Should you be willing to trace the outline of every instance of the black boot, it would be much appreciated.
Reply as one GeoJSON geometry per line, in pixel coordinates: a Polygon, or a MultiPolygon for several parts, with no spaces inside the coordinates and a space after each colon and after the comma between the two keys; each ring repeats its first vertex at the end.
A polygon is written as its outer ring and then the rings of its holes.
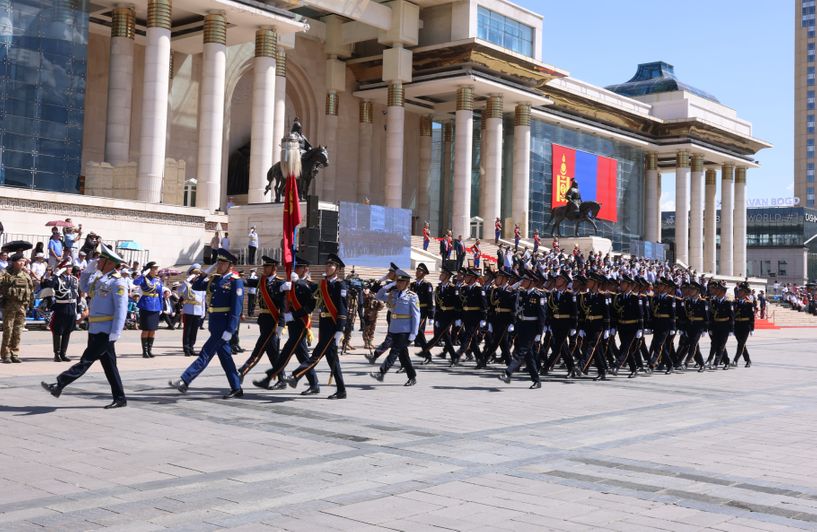
{"type": "Polygon", "coordinates": [[[59,335],[53,334],[52,337],[54,357],[54,362],[61,362],[60,355],[60,346],[61,344],[59,335]]]}
{"type": "Polygon", "coordinates": [[[149,358],[154,358],[154,356],[152,352],[153,342],[154,344],[154,338],[148,338],[147,341],[147,353],[149,358]]]}
{"type": "Polygon", "coordinates": [[[70,333],[66,333],[61,336],[60,350],[59,352],[60,360],[64,362],[69,362],[71,359],[66,355],[70,338],[70,333]]]}
{"type": "Polygon", "coordinates": [[[142,352],[142,357],[145,358],[150,358],[148,351],[148,339],[146,338],[141,338],[142,352]]]}

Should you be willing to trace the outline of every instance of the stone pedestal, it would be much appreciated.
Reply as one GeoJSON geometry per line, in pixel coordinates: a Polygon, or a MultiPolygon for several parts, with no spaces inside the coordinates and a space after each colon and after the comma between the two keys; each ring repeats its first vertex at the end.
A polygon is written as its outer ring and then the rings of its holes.
{"type": "Polygon", "coordinates": [[[570,253],[574,248],[577,243],[579,249],[586,257],[590,251],[605,254],[612,252],[612,240],[594,236],[587,236],[585,237],[559,237],[559,247],[566,253],[570,253]]]}

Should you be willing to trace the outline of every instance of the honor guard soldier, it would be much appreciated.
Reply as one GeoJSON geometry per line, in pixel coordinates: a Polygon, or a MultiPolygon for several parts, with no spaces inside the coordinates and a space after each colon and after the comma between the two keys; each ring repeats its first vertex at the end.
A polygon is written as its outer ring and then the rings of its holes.
{"type": "Polygon", "coordinates": [[[484,289],[476,281],[479,276],[479,272],[469,268],[465,273],[463,285],[460,289],[460,299],[462,303],[462,314],[463,334],[460,347],[451,363],[452,367],[459,364],[460,359],[464,354],[469,360],[474,355],[476,359],[476,369],[484,368],[487,363],[479,346],[478,334],[480,328],[486,327],[486,318],[487,302],[484,289]]]}
{"type": "MultiPolygon", "coordinates": [[[[283,377],[285,369],[294,354],[300,364],[306,364],[309,359],[307,339],[311,325],[311,315],[316,305],[315,293],[319,287],[305,279],[308,275],[310,262],[303,258],[295,256],[295,265],[288,283],[282,283],[279,289],[285,294],[281,302],[283,314],[279,322],[286,325],[288,333],[288,340],[281,349],[273,368],[267,371],[264,379],[252,382],[254,386],[264,389],[269,389],[272,379],[278,377],[279,381],[271,389],[281,389],[286,388],[286,382],[283,377]]],[[[311,395],[320,393],[319,382],[314,367],[305,373],[309,386],[301,395],[311,395]]]]}
{"type": "Polygon", "coordinates": [[[594,272],[587,275],[586,284],[588,291],[581,294],[578,299],[578,303],[580,327],[579,335],[583,338],[582,344],[581,371],[586,374],[591,361],[594,361],[598,373],[594,380],[607,380],[607,366],[604,354],[603,341],[608,339],[610,334],[610,299],[607,295],[600,291],[600,287],[606,282],[606,277],[594,272]]]}
{"type": "Polygon", "coordinates": [[[431,351],[441,340],[443,344],[443,352],[437,356],[444,358],[448,354],[453,361],[456,356],[451,337],[451,328],[458,315],[456,308],[459,303],[459,288],[451,282],[454,272],[444,267],[440,273],[440,282],[434,292],[435,307],[434,335],[419,355],[425,358],[425,363],[429,363],[431,359],[431,351]]]}
{"type": "Polygon", "coordinates": [[[182,341],[183,351],[185,356],[195,356],[195,346],[197,339],[198,331],[204,318],[205,310],[205,301],[206,293],[202,290],[194,290],[191,282],[201,274],[201,265],[197,263],[191,266],[187,271],[188,277],[181,284],[178,289],[178,294],[182,301],[183,323],[183,330],[182,341]]]}
{"type": "Polygon", "coordinates": [[[347,395],[338,355],[338,344],[342,338],[345,325],[347,308],[346,303],[347,292],[345,282],[338,278],[337,271],[345,266],[342,260],[335,254],[329,254],[327,261],[325,277],[319,282],[320,317],[318,342],[309,360],[300,364],[287,380],[290,387],[296,387],[299,380],[315,367],[320,360],[325,356],[337,386],[336,392],[327,398],[332,399],[345,399],[347,395]]]}
{"type": "Polygon", "coordinates": [[[491,310],[489,314],[489,326],[492,333],[490,346],[486,346],[486,358],[492,356],[498,348],[507,367],[511,362],[511,349],[514,332],[514,315],[516,307],[517,292],[511,286],[511,280],[516,279],[515,275],[501,269],[496,272],[494,285],[488,295],[488,300],[491,310]]]}
{"type": "Polygon", "coordinates": [[[636,282],[626,274],[620,278],[620,292],[613,298],[611,319],[613,327],[618,331],[620,342],[620,354],[612,373],[617,374],[626,359],[629,365],[630,373],[627,378],[633,378],[637,376],[638,367],[635,360],[638,343],[643,336],[644,318],[643,301],[637,294],[632,293],[636,282]]]}
{"type": "Polygon", "coordinates": [[[730,363],[726,350],[726,346],[729,336],[734,330],[734,322],[735,316],[733,303],[726,298],[726,286],[724,282],[711,280],[708,287],[712,295],[710,299],[711,318],[710,322],[711,342],[710,352],[708,357],[707,364],[712,364],[709,369],[716,369],[724,361],[724,369],[729,369],[730,363]]]}
{"type": "Polygon", "coordinates": [[[396,281],[383,286],[377,293],[376,298],[386,303],[387,307],[393,311],[389,325],[389,332],[392,337],[392,344],[389,354],[380,367],[379,371],[370,373],[371,377],[381,382],[384,380],[385,375],[398,357],[403,369],[406,373],[408,378],[404,386],[413,386],[416,382],[416,372],[413,367],[408,351],[408,347],[418,334],[418,329],[423,320],[418,295],[409,288],[410,274],[398,269],[395,273],[396,281]]]}
{"type": "MultiPolygon", "coordinates": [[[[534,343],[539,343],[546,325],[546,299],[543,293],[532,286],[535,274],[531,272],[525,272],[521,278],[517,296],[515,302],[514,322],[507,326],[508,332],[516,332],[515,349],[509,365],[498,378],[506,383],[510,383],[512,374],[519,369],[524,361],[532,382],[530,389],[536,389],[541,388],[537,358],[533,348],[534,343]]],[[[515,274],[507,271],[506,275],[512,280],[516,280],[515,274]]]]}
{"type": "Polygon", "coordinates": [[[653,335],[650,350],[649,368],[653,371],[658,364],[666,366],[666,374],[671,373],[676,364],[672,358],[670,346],[676,332],[676,312],[675,283],[670,279],[662,279],[656,286],[657,292],[652,299],[653,306],[652,323],[653,335]]]}
{"type": "Polygon", "coordinates": [[[421,317],[417,333],[414,341],[415,345],[425,351],[428,343],[425,334],[425,330],[426,326],[429,321],[433,322],[435,313],[434,302],[434,288],[432,284],[424,279],[429,273],[427,266],[423,263],[419,263],[415,272],[415,280],[410,284],[409,289],[418,296],[421,317]]]}
{"type": "Polygon", "coordinates": [[[217,355],[227,378],[231,390],[223,396],[224,400],[243,396],[240,379],[232,357],[230,342],[239,325],[242,311],[244,290],[243,282],[231,268],[237,263],[237,258],[225,249],[218,249],[217,254],[217,262],[192,282],[192,289],[205,291],[208,304],[210,336],[202,348],[198,357],[177,380],[168,382],[170,386],[177,389],[181,393],[185,393],[192,382],[208,365],[213,357],[217,355]],[[209,277],[206,275],[215,267],[215,274],[209,277]]]}
{"type": "Polygon", "coordinates": [[[257,320],[259,328],[259,337],[248,360],[238,369],[241,380],[256,366],[265,352],[272,366],[275,367],[279,351],[279,327],[283,328],[281,317],[285,292],[280,289],[285,286],[287,290],[291,290],[291,281],[284,282],[276,277],[279,261],[267,256],[262,256],[263,271],[261,278],[249,279],[245,282],[257,290],[259,314],[257,320]]]}
{"type": "Polygon", "coordinates": [[[549,324],[552,334],[553,353],[546,363],[546,370],[550,371],[554,366],[560,355],[568,369],[568,378],[573,377],[578,378],[582,375],[576,368],[573,360],[573,356],[569,349],[569,339],[577,333],[578,317],[578,311],[576,298],[572,291],[566,289],[573,280],[568,272],[563,271],[557,275],[554,288],[548,300],[548,312],[549,324]]]}
{"type": "Polygon", "coordinates": [[[133,284],[140,289],[141,295],[137,305],[139,309],[139,325],[141,332],[142,358],[153,358],[152,348],[156,330],[158,329],[162,306],[163,285],[158,276],[158,264],[152,261],[146,264],[141,275],[134,279],[133,284]]]}
{"type": "MultiPolygon", "coordinates": [[[[26,260],[22,252],[18,251],[9,257],[7,268],[0,273],[0,294],[3,300],[3,326],[2,345],[0,352],[3,363],[20,363],[19,352],[21,334],[24,329],[26,312],[32,301],[34,284],[33,280],[26,266],[26,260]]],[[[26,243],[29,250],[31,245],[26,243]]]]}
{"type": "Polygon", "coordinates": [[[79,378],[99,359],[111,388],[113,400],[105,409],[119,408],[128,405],[116,362],[115,343],[121,335],[126,319],[128,303],[128,290],[126,282],[116,269],[124,260],[104,244],[100,244],[101,250],[98,260],[90,265],[81,276],[79,285],[81,290],[91,297],[89,312],[88,344],[79,361],[66,371],[59,375],[55,383],[49,384],[42,382],[42,386],[55,397],[59,397],[64,388],[79,378]]]}
{"type": "Polygon", "coordinates": [[[754,303],[748,299],[751,292],[751,288],[747,282],[738,283],[736,298],[734,306],[735,310],[735,317],[734,334],[737,341],[737,345],[736,354],[732,363],[733,366],[737,366],[738,361],[742,355],[746,363],[745,367],[751,367],[751,361],[746,344],[749,336],[754,332],[755,322],[754,303]]]}
{"type": "Polygon", "coordinates": [[[41,286],[45,288],[52,288],[54,292],[54,303],[52,307],[52,314],[49,326],[52,334],[54,357],[54,362],[70,361],[66,354],[71,334],[76,326],[77,316],[77,303],[79,296],[79,285],[78,280],[71,272],[71,260],[63,260],[52,276],[44,279],[41,286]]]}
{"type": "Polygon", "coordinates": [[[707,300],[701,297],[705,290],[704,286],[696,282],[690,282],[687,288],[687,294],[683,306],[685,333],[685,342],[683,351],[679,351],[679,363],[683,363],[684,367],[688,367],[689,361],[694,358],[698,366],[698,372],[704,372],[705,364],[700,349],[700,339],[709,326],[710,317],[709,304],[707,300]]]}

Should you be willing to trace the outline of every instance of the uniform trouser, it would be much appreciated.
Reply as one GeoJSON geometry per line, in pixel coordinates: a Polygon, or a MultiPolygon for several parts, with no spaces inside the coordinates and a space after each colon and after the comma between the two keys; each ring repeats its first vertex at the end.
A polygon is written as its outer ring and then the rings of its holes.
{"type": "Polygon", "coordinates": [[[255,260],[257,249],[257,247],[252,246],[248,246],[248,253],[247,264],[250,265],[255,265],[255,260]]]}
{"type": "Polygon", "coordinates": [[[8,302],[4,305],[3,318],[3,326],[2,345],[0,348],[0,354],[4,359],[12,356],[16,357],[19,353],[20,339],[22,331],[25,325],[26,304],[13,302],[8,302]]]}
{"type": "Polygon", "coordinates": [[[258,363],[265,352],[273,368],[277,361],[279,349],[279,339],[277,333],[277,322],[269,313],[264,313],[258,316],[259,336],[251,354],[239,370],[241,377],[246,376],[258,363]]]}
{"type": "Polygon", "coordinates": [[[380,367],[380,372],[384,374],[391,368],[398,356],[402,367],[405,371],[409,379],[416,379],[416,372],[411,361],[408,350],[409,342],[409,333],[391,333],[392,339],[392,345],[388,355],[380,367]]]}
{"type": "Polygon", "coordinates": [[[382,354],[390,349],[392,345],[393,341],[392,334],[387,332],[386,336],[383,341],[374,349],[373,356],[375,360],[382,354]]]}
{"type": "Polygon", "coordinates": [[[508,327],[513,323],[513,319],[510,314],[496,315],[492,322],[492,326],[493,332],[490,344],[486,346],[486,357],[495,353],[499,349],[506,364],[510,363],[511,353],[511,337],[512,333],[508,332],[508,327]]]}
{"type": "Polygon", "coordinates": [[[734,361],[737,362],[742,355],[746,362],[750,362],[749,352],[746,346],[751,329],[749,325],[743,325],[740,323],[736,323],[734,334],[737,341],[737,347],[734,361]]]}
{"type": "Polygon", "coordinates": [[[619,368],[623,365],[626,357],[631,373],[637,371],[638,365],[636,364],[635,351],[638,347],[639,339],[635,337],[639,329],[635,326],[627,326],[620,326],[618,330],[620,341],[620,352],[616,367],[619,368]]]}
{"type": "Polygon", "coordinates": [[[473,353],[478,365],[484,364],[483,353],[479,345],[479,330],[480,318],[468,318],[463,320],[463,335],[460,347],[456,354],[456,359],[459,360],[463,355],[467,355],[473,353]]]}
{"type": "Polygon", "coordinates": [[[541,338],[541,341],[538,345],[534,344],[534,349],[536,356],[537,364],[541,369],[544,364],[546,364],[549,358],[548,353],[551,349],[553,336],[549,327],[541,338]]]}
{"type": "Polygon", "coordinates": [[[537,331],[538,324],[530,325],[521,325],[525,322],[520,322],[520,326],[516,332],[515,349],[506,370],[506,374],[510,376],[520,368],[522,363],[524,362],[530,377],[534,383],[540,382],[539,373],[539,367],[536,353],[533,348],[534,340],[539,331],[537,331]]]}
{"type": "MultiPolygon", "coordinates": [[[[287,367],[293,354],[301,365],[305,364],[309,359],[309,354],[306,339],[306,327],[301,319],[295,319],[287,324],[288,334],[288,340],[280,350],[272,368],[266,371],[267,378],[272,379],[279,375],[287,367]]],[[[315,389],[319,389],[319,382],[314,367],[305,374],[310,387],[315,389]]]]}
{"type": "Polygon", "coordinates": [[[247,298],[247,313],[249,317],[254,315],[257,299],[257,294],[253,293],[248,293],[247,298]]]}
{"type": "Polygon", "coordinates": [[[184,352],[192,354],[195,352],[195,346],[199,329],[204,317],[191,314],[183,314],[183,330],[182,343],[184,352]]]}
{"type": "Polygon", "coordinates": [[[700,340],[703,333],[704,329],[700,327],[688,327],[686,331],[684,344],[682,349],[679,344],[678,359],[678,364],[687,364],[690,358],[694,358],[695,362],[699,364],[701,367],[705,364],[700,349],[700,340]]]}
{"type": "Polygon", "coordinates": [[[671,325],[662,323],[654,325],[652,341],[650,347],[650,353],[649,364],[652,368],[660,358],[662,363],[674,368],[675,364],[670,352],[669,345],[672,341],[672,337],[670,333],[672,329],[671,325]]]}
{"type": "Polygon", "coordinates": [[[203,346],[197,359],[186,369],[181,378],[185,384],[190,385],[195,378],[206,369],[213,357],[217,355],[228,381],[231,390],[237,390],[241,388],[239,376],[233,360],[230,348],[230,344],[221,338],[223,331],[210,331],[210,336],[203,346]]]}
{"type": "Polygon", "coordinates": [[[599,374],[606,373],[607,369],[607,365],[604,355],[604,347],[602,342],[602,338],[604,330],[603,324],[598,326],[590,326],[585,328],[585,336],[582,343],[582,372],[589,366],[591,359],[595,362],[595,366],[599,374]]]}
{"type": "Polygon", "coordinates": [[[319,328],[319,340],[308,360],[300,364],[292,373],[293,377],[299,379],[306,375],[311,369],[312,371],[324,356],[325,356],[335,382],[338,392],[345,392],[345,387],[338,354],[337,344],[334,337],[337,330],[334,320],[330,318],[321,318],[319,328]]]}
{"type": "Polygon", "coordinates": [[[55,305],[55,310],[52,316],[50,327],[52,335],[53,347],[55,356],[62,355],[66,355],[69,342],[76,323],[76,308],[74,304],[66,306],[62,304],[55,305]]]}
{"type": "Polygon", "coordinates": [[[427,344],[425,351],[428,352],[433,348],[441,341],[443,342],[443,357],[447,352],[453,361],[456,355],[451,339],[451,327],[455,317],[445,313],[439,313],[435,322],[435,332],[433,337],[427,344]]]}
{"type": "Polygon", "coordinates": [[[428,345],[428,341],[425,335],[425,329],[427,325],[429,317],[427,313],[421,311],[421,317],[417,334],[414,343],[415,346],[425,350],[428,345]]]}
{"type": "Polygon", "coordinates": [[[569,325],[554,324],[551,326],[552,336],[553,353],[547,361],[547,369],[553,368],[560,355],[562,357],[569,372],[573,372],[575,368],[573,358],[573,354],[569,348],[569,332],[573,326],[569,325]]]}
{"type": "Polygon", "coordinates": [[[729,326],[716,326],[711,329],[711,345],[708,360],[712,360],[714,356],[714,363],[716,366],[720,364],[722,360],[722,356],[724,355],[730,331],[729,326]]]}
{"type": "Polygon", "coordinates": [[[64,388],[86,373],[95,361],[99,360],[111,388],[113,399],[117,401],[126,399],[124,390],[116,362],[115,344],[109,341],[109,335],[105,333],[88,334],[88,341],[87,346],[79,361],[57,377],[57,384],[60,388],[64,388]]]}

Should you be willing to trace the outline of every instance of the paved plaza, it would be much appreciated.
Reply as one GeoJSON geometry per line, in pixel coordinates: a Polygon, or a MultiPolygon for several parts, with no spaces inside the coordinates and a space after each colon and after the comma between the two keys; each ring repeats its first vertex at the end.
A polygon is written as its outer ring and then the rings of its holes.
{"type": "MultiPolygon", "coordinates": [[[[751,341],[753,368],[628,379],[620,377],[606,383],[546,379],[541,390],[530,390],[524,374],[508,386],[495,379],[499,370],[475,372],[469,365],[451,370],[441,362],[421,368],[415,388],[403,388],[404,375],[390,373],[382,385],[366,376],[371,367],[359,353],[342,357],[350,397],[344,401],[326,401],[332,390],[324,361],[319,365],[322,395],[303,398],[294,390],[264,392],[246,384],[244,399],[226,401],[219,398],[228,385],[216,360],[184,397],[165,386],[191,359],[179,355],[179,332],[159,331],[155,351],[163,355],[148,361],[139,357],[138,332],[127,330],[119,344],[120,366],[129,399],[129,408],[107,411],[100,408],[110,401],[108,386],[98,366],[56,400],[38,386],[68,366],[50,361],[50,338],[46,332],[25,332],[24,365],[0,365],[0,530],[152,530],[267,529],[292,530],[578,530],[582,529],[643,530],[764,530],[817,528],[817,355],[814,348],[817,329],[760,330],[751,341]]],[[[69,355],[77,358],[86,333],[77,333],[69,355]]],[[[254,327],[242,329],[242,344],[248,347],[255,340],[254,327]]]]}

